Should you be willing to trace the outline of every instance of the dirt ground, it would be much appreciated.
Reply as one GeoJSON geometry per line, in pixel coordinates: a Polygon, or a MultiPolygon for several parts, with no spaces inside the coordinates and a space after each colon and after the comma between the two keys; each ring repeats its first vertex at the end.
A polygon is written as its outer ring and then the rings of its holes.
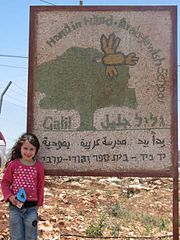
{"type": "MultiPolygon", "coordinates": [[[[166,178],[122,178],[110,177],[106,178],[98,177],[68,177],[46,176],[45,181],[45,200],[44,207],[39,209],[39,240],[54,240],[59,239],[64,240],[69,239],[73,240],[86,239],[162,239],[168,240],[172,238],[172,187],[173,189],[172,179],[166,178]]],[[[1,193],[0,210],[0,239],[9,239],[8,216],[8,204],[4,202],[1,193]]]]}

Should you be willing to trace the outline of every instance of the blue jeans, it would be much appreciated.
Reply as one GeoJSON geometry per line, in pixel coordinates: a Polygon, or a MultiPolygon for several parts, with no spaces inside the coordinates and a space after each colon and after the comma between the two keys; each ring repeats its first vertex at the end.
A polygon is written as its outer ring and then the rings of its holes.
{"type": "Polygon", "coordinates": [[[10,206],[10,213],[9,217],[10,229],[10,239],[13,240],[37,240],[37,226],[38,220],[37,207],[22,208],[20,209],[16,207],[12,206],[10,206]]]}

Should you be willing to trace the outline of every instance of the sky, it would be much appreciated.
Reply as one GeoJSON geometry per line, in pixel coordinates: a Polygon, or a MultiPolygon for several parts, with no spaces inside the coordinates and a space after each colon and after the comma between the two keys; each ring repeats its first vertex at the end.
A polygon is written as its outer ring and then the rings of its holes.
{"type": "MultiPolygon", "coordinates": [[[[11,148],[19,136],[26,131],[27,121],[27,104],[28,70],[29,35],[29,14],[30,6],[38,6],[42,5],[49,6],[53,5],[64,6],[73,5],[78,6],[81,2],[78,0],[49,0],[45,1],[39,0],[0,0],[0,20],[1,24],[0,33],[0,95],[4,91],[9,83],[10,85],[3,97],[3,98],[0,116],[0,130],[3,134],[7,143],[7,151],[11,148]]],[[[178,14],[180,11],[180,0],[97,0],[83,0],[83,6],[90,5],[129,5],[133,6],[140,5],[178,5],[178,14]]],[[[178,51],[178,76],[180,76],[180,51],[179,49],[178,51]]],[[[178,91],[178,103],[180,100],[180,91],[178,91]]],[[[180,44],[180,38],[178,35],[178,49],[180,44]]],[[[178,104],[178,112],[180,112],[180,104],[178,104]]],[[[180,24],[180,17],[178,17],[178,21],[180,24]]],[[[180,123],[178,119],[179,125],[180,123]]]]}

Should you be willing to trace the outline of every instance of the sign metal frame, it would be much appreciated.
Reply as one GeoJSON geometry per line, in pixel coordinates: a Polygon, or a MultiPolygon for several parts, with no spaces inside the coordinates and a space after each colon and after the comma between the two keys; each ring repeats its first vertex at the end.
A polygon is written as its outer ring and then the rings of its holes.
{"type": "Polygon", "coordinates": [[[42,12],[51,11],[53,14],[53,11],[62,11],[69,12],[73,11],[82,12],[89,12],[93,11],[100,12],[114,11],[112,12],[123,11],[166,11],[170,12],[172,24],[172,34],[171,51],[170,50],[171,58],[170,56],[171,67],[170,65],[172,83],[171,102],[171,147],[172,167],[170,170],[146,171],[139,170],[135,171],[132,170],[128,171],[123,171],[116,173],[106,171],[102,172],[94,171],[86,171],[88,172],[80,171],[76,172],[68,170],[61,170],[61,171],[54,169],[46,169],[46,174],[50,175],[73,176],[77,175],[80,176],[110,176],[133,177],[168,177],[173,178],[173,239],[175,240],[179,239],[178,220],[179,215],[178,213],[179,209],[178,202],[178,145],[177,106],[177,6],[110,6],[45,6],[34,6],[30,8],[30,34],[29,57],[29,62],[28,85],[28,101],[27,124],[27,131],[34,132],[36,135],[36,131],[34,131],[34,120],[36,113],[34,106],[34,79],[35,69],[37,62],[37,51],[36,53],[37,44],[36,37],[37,31],[36,27],[38,23],[37,17],[37,13],[42,12]]]}

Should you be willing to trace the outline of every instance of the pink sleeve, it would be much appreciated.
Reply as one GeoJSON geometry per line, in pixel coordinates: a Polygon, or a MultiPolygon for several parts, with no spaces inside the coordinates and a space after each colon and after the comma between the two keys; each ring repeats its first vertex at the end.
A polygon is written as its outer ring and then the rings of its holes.
{"type": "Polygon", "coordinates": [[[43,205],[44,197],[44,168],[43,164],[40,163],[38,167],[37,183],[37,194],[38,202],[38,206],[42,206],[43,205]]]}
{"type": "Polygon", "coordinates": [[[11,187],[13,180],[13,168],[12,163],[9,163],[6,169],[5,170],[1,183],[2,194],[3,194],[5,202],[6,201],[8,201],[9,197],[13,195],[14,195],[12,191],[11,192],[11,187]]]}

